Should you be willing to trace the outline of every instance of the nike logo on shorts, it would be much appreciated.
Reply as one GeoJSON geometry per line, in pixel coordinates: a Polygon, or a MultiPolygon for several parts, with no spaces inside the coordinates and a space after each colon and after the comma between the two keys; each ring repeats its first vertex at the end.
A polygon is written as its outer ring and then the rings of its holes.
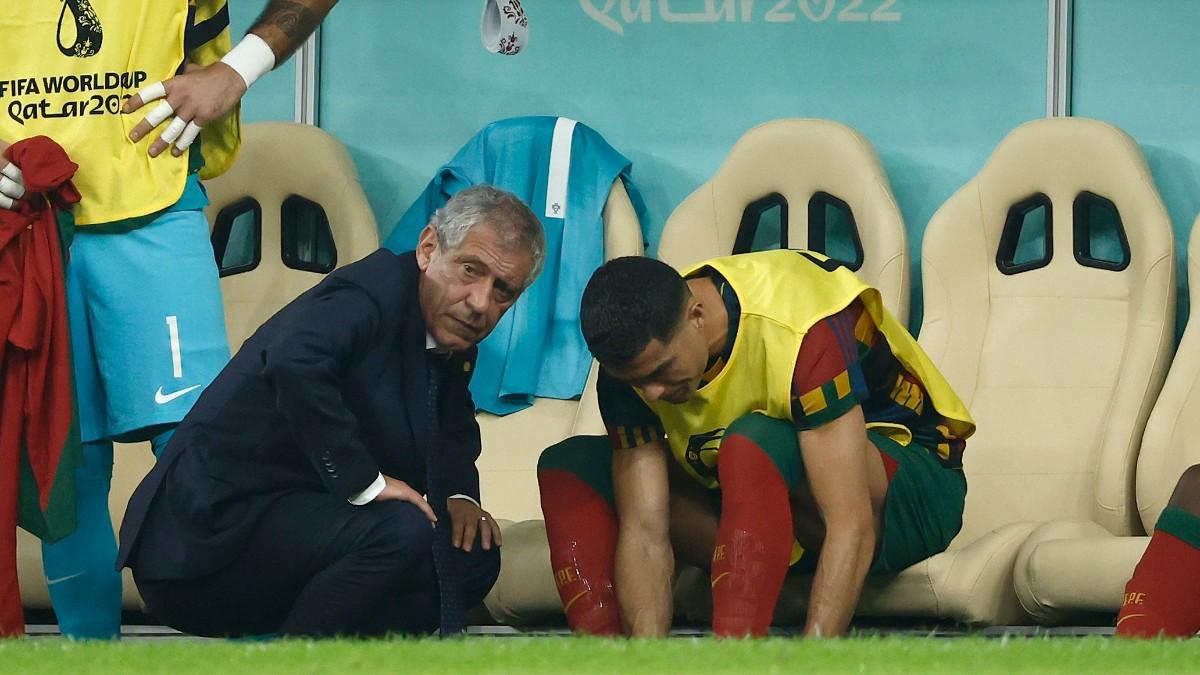
{"type": "Polygon", "coordinates": [[[52,579],[47,578],[47,585],[53,585],[61,583],[77,577],[81,576],[86,573],[86,570],[80,572],[52,579]]]}
{"type": "Polygon", "coordinates": [[[164,394],[162,387],[159,387],[155,394],[155,402],[159,405],[164,405],[202,386],[198,384],[168,394],[164,394]]]}

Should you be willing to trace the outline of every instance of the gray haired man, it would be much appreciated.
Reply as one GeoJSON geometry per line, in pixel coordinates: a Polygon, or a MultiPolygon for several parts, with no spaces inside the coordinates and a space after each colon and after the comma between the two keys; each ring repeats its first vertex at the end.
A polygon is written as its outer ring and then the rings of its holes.
{"type": "Polygon", "coordinates": [[[416,250],[398,256],[385,249],[338,270],[273,316],[248,340],[183,421],[163,456],[132,497],[122,528],[119,566],[130,566],[149,611],[161,621],[189,633],[212,636],[264,634],[319,636],[461,631],[464,610],[483,599],[499,572],[500,529],[479,503],[478,457],[481,443],[468,388],[477,345],[540,271],[546,242],[538,219],[515,196],[489,186],[476,186],[453,197],[422,232],[416,250]]]}

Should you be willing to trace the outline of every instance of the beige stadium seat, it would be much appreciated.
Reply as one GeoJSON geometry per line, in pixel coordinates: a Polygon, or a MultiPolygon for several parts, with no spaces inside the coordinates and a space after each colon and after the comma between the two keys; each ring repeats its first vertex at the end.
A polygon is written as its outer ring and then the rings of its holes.
{"type": "Polygon", "coordinates": [[[1084,519],[1117,536],[1141,531],[1133,493],[1133,469],[1146,420],[1166,372],[1172,342],[1175,288],[1175,259],[1170,222],[1137,143],[1114,126],[1080,117],[1035,120],[1018,127],[997,147],[980,173],[946,202],[931,219],[923,244],[924,318],[919,340],[974,415],[979,431],[968,441],[965,462],[968,490],[963,529],[947,550],[888,579],[873,580],[862,596],[860,614],[938,617],[983,624],[1028,622],[1013,589],[1013,566],[1018,550],[1037,523],[1064,518],[1084,519]]]}
{"type": "Polygon", "coordinates": [[[905,226],[883,167],[871,143],[858,131],[835,121],[812,119],[781,119],[755,126],[739,139],[715,174],[677,206],[666,223],[658,248],[658,258],[679,268],[713,257],[769,248],[815,249],[845,262],[867,282],[880,290],[886,305],[902,323],[907,323],[909,304],[909,273],[905,226]]]}
{"type": "MultiPolygon", "coordinates": [[[[212,204],[206,211],[219,241],[223,210],[229,225],[221,284],[230,346],[235,351],[254,330],[285,304],[320,280],[328,270],[357,260],[379,248],[375,219],[360,185],[353,162],[340,142],[319,128],[297,124],[268,122],[243,127],[243,145],[238,159],[226,174],[205,184],[212,204]],[[287,202],[289,225],[285,230],[280,218],[287,202]],[[327,231],[314,205],[318,205],[329,223],[327,231]]],[[[154,463],[149,443],[118,444],[109,503],[115,529],[119,528],[130,495],[154,463]]],[[[18,531],[18,571],[24,606],[45,609],[51,605],[42,570],[40,544],[34,537],[18,531]]],[[[142,606],[129,570],[124,570],[124,605],[131,610],[142,606]]]]}
{"type": "Polygon", "coordinates": [[[245,126],[241,155],[229,172],[207,184],[212,204],[206,212],[214,226],[214,246],[225,251],[222,279],[229,342],[234,351],[268,318],[335,268],[364,257],[380,247],[375,218],[360,184],[353,161],[340,141],[318,127],[282,122],[266,122],[245,126]],[[332,233],[333,248],[321,232],[332,233]],[[282,216],[287,212],[289,227],[282,227],[282,216]],[[253,219],[261,220],[260,226],[252,226],[253,219]],[[322,212],[329,229],[322,226],[322,212]],[[224,229],[228,235],[221,246],[224,229]],[[253,246],[256,235],[261,243],[253,246]]]}
{"type": "MultiPolygon", "coordinates": [[[[1150,540],[1149,536],[1122,536],[1088,519],[1054,521],[1040,526],[1023,545],[1017,559],[1015,574],[1016,592],[1024,609],[1040,623],[1049,624],[1097,619],[1108,624],[1121,605],[1124,587],[1150,540]]],[[[1188,274],[1192,312],[1160,394],[1147,422],[1137,460],[1136,498],[1142,531],[1150,533],[1185,469],[1200,462],[1200,318],[1196,313],[1200,306],[1200,219],[1193,225],[1188,252],[1188,274]]]]}
{"type": "MultiPolygon", "coordinates": [[[[480,472],[481,496],[484,506],[501,523],[504,540],[500,577],[484,602],[495,620],[510,624],[527,624],[561,612],[550,563],[536,475],[536,465],[541,452],[550,446],[572,436],[603,434],[604,430],[595,394],[597,367],[594,362],[582,395],[578,401],[537,398],[531,407],[503,417],[482,413],[478,414],[483,451],[477,463],[480,472]]],[[[620,178],[613,183],[603,214],[605,233],[605,259],[643,254],[643,246],[638,218],[620,178]]]]}

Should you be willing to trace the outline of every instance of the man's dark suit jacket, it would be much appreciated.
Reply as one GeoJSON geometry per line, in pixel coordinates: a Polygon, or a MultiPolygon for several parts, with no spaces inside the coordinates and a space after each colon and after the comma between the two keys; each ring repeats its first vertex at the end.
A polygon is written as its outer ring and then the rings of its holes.
{"type": "Polygon", "coordinates": [[[293,491],[324,491],[344,501],[367,489],[381,472],[425,492],[427,451],[432,447],[444,495],[463,494],[479,499],[479,480],[475,463],[480,451],[479,433],[468,388],[476,349],[446,357],[426,353],[426,328],[418,301],[419,272],[413,252],[397,255],[385,249],[334,272],[272,317],[247,341],[183,420],[166,450],[131,498],[121,530],[118,569],[133,560],[141,577],[149,579],[188,579],[214,572],[233,560],[251,535],[260,516],[280,494],[293,491]],[[438,423],[429,418],[429,367],[439,367],[441,374],[438,423]]]}

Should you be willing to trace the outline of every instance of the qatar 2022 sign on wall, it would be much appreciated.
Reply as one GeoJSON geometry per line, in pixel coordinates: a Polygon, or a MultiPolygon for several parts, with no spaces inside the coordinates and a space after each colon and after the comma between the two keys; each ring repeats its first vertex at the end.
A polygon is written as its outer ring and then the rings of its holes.
{"type": "Polygon", "coordinates": [[[902,21],[903,13],[896,7],[898,0],[579,0],[580,7],[587,16],[614,33],[624,37],[626,26],[658,22],[678,24],[727,23],[731,24],[808,22],[813,23],[894,23],[902,21]]]}

